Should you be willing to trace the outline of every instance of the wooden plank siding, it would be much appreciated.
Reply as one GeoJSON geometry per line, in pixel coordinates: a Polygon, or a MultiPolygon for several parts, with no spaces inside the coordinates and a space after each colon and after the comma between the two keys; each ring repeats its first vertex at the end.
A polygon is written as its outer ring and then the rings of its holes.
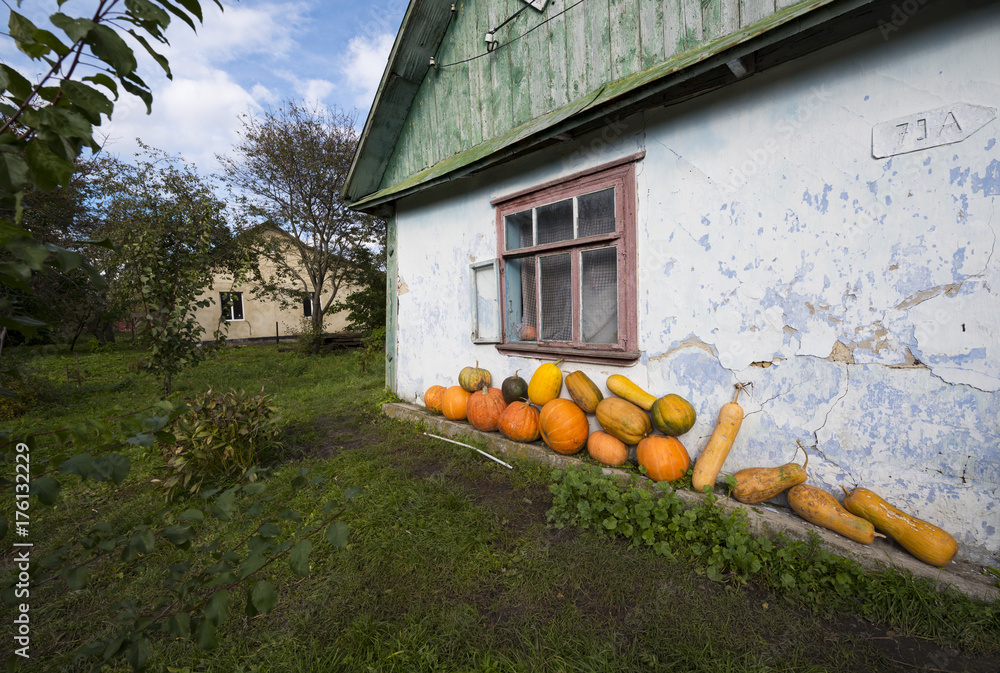
{"type": "Polygon", "coordinates": [[[391,158],[381,179],[380,190],[399,184],[427,168],[558,109],[603,86],[631,76],[706,43],[737,32],[790,6],[808,4],[808,0],[589,0],[550,0],[543,13],[529,7],[495,33],[501,46],[487,54],[485,35],[523,8],[522,0],[459,0],[435,57],[438,67],[429,69],[416,93],[391,158]]]}
{"type": "Polygon", "coordinates": [[[609,3],[609,38],[611,73],[611,79],[615,80],[642,69],[641,58],[642,51],[641,42],[640,11],[641,0],[621,0],[615,3],[609,3]]]}

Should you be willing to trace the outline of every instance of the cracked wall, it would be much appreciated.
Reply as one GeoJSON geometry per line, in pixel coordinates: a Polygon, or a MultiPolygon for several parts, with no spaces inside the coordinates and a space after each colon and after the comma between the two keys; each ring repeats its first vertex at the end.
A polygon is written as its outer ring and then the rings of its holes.
{"type": "Polygon", "coordinates": [[[581,369],[601,385],[611,373],[623,373],[651,392],[683,394],[700,413],[695,427],[682,438],[694,457],[701,451],[736,380],[754,383],[741,402],[747,416],[723,473],[798,460],[796,439],[810,449],[810,482],[839,494],[839,485],[869,487],[900,508],[940,525],[958,538],[965,559],[994,562],[1000,547],[1000,255],[996,255],[1000,164],[996,159],[1000,122],[995,120],[964,141],[882,159],[872,158],[873,125],[959,101],[1000,108],[1000,73],[981,64],[1000,62],[1000,11],[994,6],[943,21],[924,10],[886,42],[877,31],[673,108],[634,115],[609,132],[600,131],[402,201],[397,206],[400,293],[397,338],[397,394],[416,401],[431,384],[453,382],[460,368],[477,360],[500,380],[518,369],[527,376],[540,364],[536,359],[501,356],[493,346],[471,344],[470,262],[496,257],[495,215],[489,200],[645,149],[646,157],[637,166],[639,344],[643,358],[631,368],[567,363],[565,370],[581,369]]]}
{"type": "MultiPolygon", "coordinates": [[[[960,101],[1000,108],[1000,76],[982,70],[983,59],[1000,63],[1000,13],[994,7],[883,43],[879,35],[866,35],[785,69],[746,80],[696,107],[647,113],[644,120],[647,153],[639,209],[649,244],[640,246],[641,342],[648,344],[644,384],[655,390],[688,393],[698,409],[717,409],[728,397],[723,382],[753,381],[745,423],[724,471],[796,460],[796,439],[811,448],[810,481],[839,494],[839,485],[869,487],[898,506],[940,524],[959,538],[965,557],[986,560],[1000,548],[1000,427],[1000,256],[996,255],[1000,188],[996,119],[963,141],[881,159],[871,157],[873,125],[960,101]]],[[[715,419],[706,412],[693,432],[693,445],[704,443],[715,419]]]]}

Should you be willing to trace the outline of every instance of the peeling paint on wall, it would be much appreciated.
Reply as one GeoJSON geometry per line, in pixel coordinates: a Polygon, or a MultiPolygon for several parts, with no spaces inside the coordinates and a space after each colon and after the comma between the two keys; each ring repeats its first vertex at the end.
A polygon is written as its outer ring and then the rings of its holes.
{"type": "Polygon", "coordinates": [[[401,277],[410,291],[399,293],[397,394],[416,401],[430,384],[453,382],[460,368],[477,360],[497,377],[534,371],[540,360],[501,356],[493,346],[474,346],[469,339],[468,263],[496,257],[495,215],[489,200],[643,149],[647,153],[637,172],[639,362],[630,368],[579,366],[599,384],[611,373],[624,373],[650,392],[683,394],[699,411],[695,427],[681,439],[694,457],[701,451],[735,382],[753,382],[742,402],[747,418],[723,472],[795,460],[798,440],[810,449],[810,482],[836,493],[840,484],[870,487],[895,505],[952,531],[962,545],[961,557],[986,562],[1000,551],[1000,256],[995,255],[1000,198],[1000,163],[994,156],[1000,124],[990,123],[966,141],[875,160],[871,155],[872,125],[959,100],[1000,108],[1000,72],[980,67],[983,62],[1000,62],[1000,8],[995,7],[884,43],[876,32],[682,105],[636,115],[618,124],[611,140],[599,131],[397,204],[401,277]]]}

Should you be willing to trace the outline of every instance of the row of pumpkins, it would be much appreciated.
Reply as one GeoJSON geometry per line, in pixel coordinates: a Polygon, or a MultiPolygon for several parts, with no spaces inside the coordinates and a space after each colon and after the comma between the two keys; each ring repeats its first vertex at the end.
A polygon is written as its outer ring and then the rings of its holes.
{"type": "MultiPolygon", "coordinates": [[[[694,427],[697,412],[689,402],[675,393],[656,398],[623,375],[610,375],[605,385],[615,396],[605,398],[596,384],[581,370],[565,375],[565,386],[572,399],[560,398],[564,379],[559,362],[542,364],[527,382],[516,373],[494,389],[490,372],[478,366],[462,368],[456,386],[432,385],[424,394],[425,407],[452,420],[465,420],[482,432],[498,431],[512,441],[531,442],[541,439],[555,452],[571,456],[586,447],[590,457],[606,465],[619,466],[627,462],[629,445],[636,445],[636,459],[653,481],[674,481],[686,475],[692,461],[679,437],[694,427]],[[595,415],[602,429],[591,433],[587,413],[595,415]]],[[[868,489],[858,488],[846,492],[843,505],[829,492],[804,483],[807,478],[808,453],[803,466],[793,462],[779,467],[743,469],[734,474],[733,497],[746,504],[759,503],[786,491],[790,507],[805,520],[867,545],[885,533],[921,561],[939,567],[950,563],[958,553],[958,542],[942,528],[902,512],[868,489]]],[[[738,383],[732,400],[721,407],[716,427],[692,470],[692,486],[697,492],[713,487],[740,429],[744,413],[737,400],[745,385],[738,383]]]]}

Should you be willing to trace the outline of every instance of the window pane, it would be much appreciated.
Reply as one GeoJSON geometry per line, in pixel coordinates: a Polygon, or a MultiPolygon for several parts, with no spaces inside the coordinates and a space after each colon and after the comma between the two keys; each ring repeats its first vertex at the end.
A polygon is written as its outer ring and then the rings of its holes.
{"type": "Polygon", "coordinates": [[[574,235],[573,226],[573,205],[572,198],[536,208],[538,228],[538,245],[542,244],[573,239],[574,235]]]}
{"type": "Polygon", "coordinates": [[[616,230],[615,221],[615,191],[613,187],[602,191],[584,195],[578,197],[578,237],[583,237],[601,234],[612,233],[616,230]]]}
{"type": "Polygon", "coordinates": [[[618,344],[618,293],[617,270],[617,249],[613,247],[583,251],[581,260],[582,300],[582,338],[585,343],[618,344]]]}
{"type": "Polygon", "coordinates": [[[312,317],[312,301],[310,297],[305,297],[303,301],[303,313],[304,317],[312,317]]]}
{"type": "Polygon", "coordinates": [[[537,302],[535,257],[507,260],[505,267],[505,287],[507,338],[510,341],[537,341],[537,318],[536,314],[537,302]]]}
{"type": "Polygon", "coordinates": [[[233,313],[232,314],[234,320],[241,320],[244,318],[243,314],[242,293],[236,292],[231,294],[232,308],[233,313]]]}
{"type": "Polygon", "coordinates": [[[506,242],[506,246],[507,250],[512,250],[533,246],[532,223],[532,210],[527,210],[505,216],[506,242]]]}
{"type": "Polygon", "coordinates": [[[540,259],[541,289],[541,339],[548,341],[572,341],[572,308],[571,257],[570,253],[561,254],[545,256],[540,259]]]}

